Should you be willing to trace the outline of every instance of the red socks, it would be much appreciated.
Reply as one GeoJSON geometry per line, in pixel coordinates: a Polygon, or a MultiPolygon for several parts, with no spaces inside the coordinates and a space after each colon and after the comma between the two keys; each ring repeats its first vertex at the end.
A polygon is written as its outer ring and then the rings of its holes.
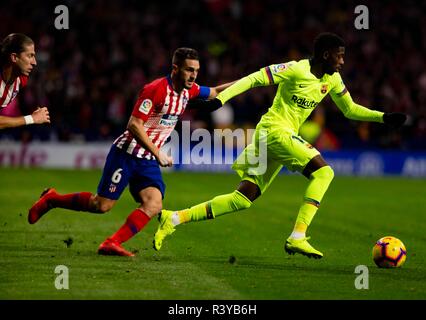
{"type": "MultiPolygon", "coordinates": [[[[150,217],[144,212],[138,208],[133,211],[128,217],[124,225],[110,238],[121,243],[125,242],[135,235],[137,233],[150,221],[150,217]]],[[[63,195],[56,195],[49,200],[53,207],[57,207],[69,209],[77,211],[88,211],[92,212],[89,207],[90,205],[90,199],[93,193],[87,192],[76,193],[63,195]]]]}
{"type": "Polygon", "coordinates": [[[120,243],[126,242],[128,240],[141,230],[150,220],[150,217],[144,212],[138,208],[133,211],[128,217],[126,221],[118,231],[112,236],[109,238],[120,243]]]}
{"type": "Polygon", "coordinates": [[[63,195],[58,195],[53,198],[49,200],[53,207],[57,207],[69,209],[77,211],[89,211],[90,198],[93,194],[89,192],[81,192],[79,193],[75,193],[63,195]]]}

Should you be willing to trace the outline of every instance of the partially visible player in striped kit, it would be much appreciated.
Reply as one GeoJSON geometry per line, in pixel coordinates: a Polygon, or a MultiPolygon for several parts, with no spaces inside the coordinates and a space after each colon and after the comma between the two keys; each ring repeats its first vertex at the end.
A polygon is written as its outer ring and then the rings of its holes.
{"type": "MultiPolygon", "coordinates": [[[[14,33],[7,36],[0,44],[0,109],[7,108],[16,97],[20,89],[26,86],[29,75],[36,64],[35,50],[33,40],[24,34],[14,33]]],[[[30,115],[16,117],[4,116],[0,115],[0,129],[23,126],[25,125],[36,124],[50,123],[49,110],[45,107],[39,107],[30,115]]]]}
{"type": "Polygon", "coordinates": [[[126,131],[115,140],[107,157],[97,194],[84,192],[62,195],[58,194],[54,188],[46,189],[39,200],[30,208],[28,219],[30,224],[34,224],[43,215],[51,209],[57,207],[94,213],[104,213],[109,211],[115,204],[127,185],[136,202],[141,205],[129,215],[125,223],[117,232],[102,243],[98,250],[99,254],[110,255],[133,256],[134,254],[124,249],[120,244],[128,240],[141,230],[149,221],[161,211],[165,188],[159,166],[167,167],[172,165],[172,158],[160,150],[162,146],[170,135],[187,105],[188,101],[195,98],[204,99],[210,99],[216,97],[218,93],[230,86],[232,82],[211,88],[200,86],[195,83],[200,67],[198,52],[190,48],[179,48],[174,53],[172,62],[173,66],[171,74],[165,77],[157,79],[143,87],[135,104],[126,131]]]}

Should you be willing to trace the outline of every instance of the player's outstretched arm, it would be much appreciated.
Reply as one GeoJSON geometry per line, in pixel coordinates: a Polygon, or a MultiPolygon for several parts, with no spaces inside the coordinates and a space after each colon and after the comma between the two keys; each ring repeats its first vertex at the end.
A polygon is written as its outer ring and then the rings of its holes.
{"type": "Polygon", "coordinates": [[[215,87],[211,87],[210,89],[210,93],[208,99],[209,100],[216,98],[218,94],[226,89],[238,81],[236,79],[235,81],[229,82],[215,87]]]}
{"type": "Polygon", "coordinates": [[[0,129],[23,126],[26,124],[25,119],[23,116],[19,117],[14,117],[0,116],[0,129]]]}
{"type": "Polygon", "coordinates": [[[384,123],[394,128],[402,126],[405,122],[407,118],[406,114],[400,113],[384,113],[380,111],[372,110],[370,109],[355,103],[350,96],[349,92],[347,92],[341,96],[331,95],[332,99],[345,116],[346,117],[352,120],[364,121],[384,123]]]}
{"type": "Polygon", "coordinates": [[[270,85],[270,84],[265,78],[262,71],[257,71],[236,81],[232,82],[213,88],[213,93],[211,89],[211,93],[208,99],[214,98],[210,100],[199,100],[201,99],[190,101],[188,107],[190,109],[200,109],[212,112],[220,108],[226,102],[236,96],[254,87],[270,85]]]}
{"type": "Polygon", "coordinates": [[[22,126],[26,125],[37,124],[50,123],[50,117],[48,109],[45,107],[37,108],[31,115],[16,117],[0,116],[0,129],[2,129],[22,126]]]}
{"type": "Polygon", "coordinates": [[[400,113],[386,113],[370,109],[358,104],[354,102],[349,92],[345,86],[339,74],[336,80],[336,84],[330,92],[330,95],[333,101],[346,117],[352,120],[375,122],[384,123],[389,126],[393,128],[397,128],[401,126],[405,123],[407,119],[407,115],[400,113]]]}

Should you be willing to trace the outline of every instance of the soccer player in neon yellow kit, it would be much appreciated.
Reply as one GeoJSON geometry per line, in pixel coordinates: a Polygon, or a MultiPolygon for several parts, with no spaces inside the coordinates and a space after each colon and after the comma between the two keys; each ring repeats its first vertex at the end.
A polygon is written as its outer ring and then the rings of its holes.
{"type": "Polygon", "coordinates": [[[320,258],[324,255],[309,244],[306,232],[334,176],[334,172],[315,148],[298,136],[299,128],[322,99],[328,94],[347,118],[354,120],[386,123],[394,127],[402,126],[406,119],[406,115],[401,113],[388,113],[372,110],[355,103],[343,82],[339,72],[344,64],[345,44],[339,36],[331,33],[321,33],[314,41],[313,58],[272,65],[244,77],[222,92],[213,100],[200,102],[210,109],[216,109],[232,98],[254,87],[278,84],[277,92],[272,105],[257,125],[253,140],[238,157],[232,167],[242,179],[237,189],[231,193],[217,196],[211,200],[180,211],[162,210],[159,220],[160,224],[154,238],[154,249],[160,250],[164,238],[174,232],[176,225],[192,221],[211,219],[224,214],[249,208],[254,200],[264,193],[284,166],[290,170],[302,173],[309,181],[295,223],[293,231],[286,241],[284,247],[285,251],[290,254],[299,253],[309,257],[320,258]],[[255,167],[249,159],[262,159],[261,143],[266,143],[267,169],[259,165],[255,167]]]}

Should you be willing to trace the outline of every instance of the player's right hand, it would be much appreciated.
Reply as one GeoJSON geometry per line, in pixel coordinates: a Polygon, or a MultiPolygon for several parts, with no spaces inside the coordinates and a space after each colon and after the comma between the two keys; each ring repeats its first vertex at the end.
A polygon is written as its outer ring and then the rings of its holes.
{"type": "Polygon", "coordinates": [[[222,107],[222,103],[220,99],[215,98],[211,100],[200,100],[202,99],[190,100],[188,103],[188,109],[198,109],[207,111],[212,112],[222,107]]]}
{"type": "Polygon", "coordinates": [[[50,116],[47,107],[38,107],[31,115],[33,119],[35,124],[51,123],[50,122],[50,116]]]}
{"type": "Polygon", "coordinates": [[[403,113],[395,112],[393,113],[384,113],[383,118],[383,122],[388,125],[389,125],[394,128],[398,128],[402,126],[405,122],[407,118],[407,115],[403,113]]]}
{"type": "Polygon", "coordinates": [[[158,155],[157,160],[159,162],[160,166],[164,167],[168,167],[173,165],[173,161],[172,157],[169,156],[165,153],[161,151],[160,151],[158,155]]]}

